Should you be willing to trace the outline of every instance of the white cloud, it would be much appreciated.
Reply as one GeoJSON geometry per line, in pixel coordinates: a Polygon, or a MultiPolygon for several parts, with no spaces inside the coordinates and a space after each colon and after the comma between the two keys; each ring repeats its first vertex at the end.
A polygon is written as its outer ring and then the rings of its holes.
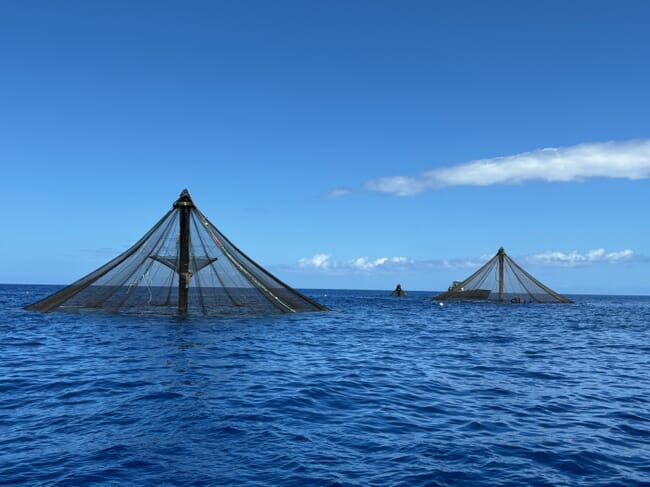
{"type": "Polygon", "coordinates": [[[358,257],[353,259],[337,261],[331,259],[331,254],[320,253],[310,257],[299,259],[298,264],[300,268],[308,268],[329,271],[371,271],[383,269],[394,269],[401,266],[402,267],[411,263],[406,257],[383,257],[372,259],[365,257],[358,257]]]}
{"type": "Polygon", "coordinates": [[[429,272],[439,270],[457,270],[464,271],[478,268],[490,259],[494,255],[485,255],[472,259],[453,259],[421,260],[411,259],[402,256],[371,258],[364,256],[346,260],[334,260],[330,254],[321,253],[310,257],[299,259],[298,266],[303,269],[310,269],[333,273],[352,273],[391,272],[395,271],[404,272],[429,272]]]}
{"type": "Polygon", "coordinates": [[[358,269],[366,271],[371,270],[378,268],[385,268],[389,267],[393,264],[404,264],[408,262],[405,257],[390,257],[392,258],[384,257],[378,258],[373,260],[369,260],[365,257],[359,257],[349,262],[354,267],[358,269]]]}
{"type": "Polygon", "coordinates": [[[607,178],[642,179],[650,177],[650,139],[630,141],[582,144],[570,147],[548,148],[509,156],[477,160],[453,166],[433,169],[416,177],[402,176],[387,177],[370,180],[366,184],[366,189],[403,196],[411,196],[426,190],[462,185],[483,186],[497,184],[514,184],[537,180],[552,182],[561,182],[576,181],[599,177],[607,178]]]}
{"type": "Polygon", "coordinates": [[[439,261],[442,267],[446,269],[477,269],[484,264],[495,255],[485,255],[485,254],[477,258],[458,258],[449,260],[445,259],[446,260],[439,261]]]}
{"type": "Polygon", "coordinates": [[[308,258],[301,258],[298,263],[300,267],[307,268],[328,269],[330,266],[330,262],[331,254],[317,254],[312,257],[308,258]]]}
{"type": "Polygon", "coordinates": [[[576,251],[572,251],[567,253],[559,251],[547,251],[529,256],[525,259],[530,263],[548,266],[558,266],[571,267],[584,266],[599,263],[608,263],[613,264],[631,261],[637,257],[635,253],[630,249],[614,252],[607,252],[602,248],[598,248],[582,253],[576,251]]]}
{"type": "MultiPolygon", "coordinates": [[[[421,260],[407,258],[402,256],[371,258],[364,256],[346,260],[334,260],[331,254],[320,253],[310,257],[298,259],[298,268],[308,269],[337,274],[387,272],[418,273],[440,271],[450,271],[469,272],[478,269],[490,259],[495,254],[486,254],[473,258],[464,258],[421,260]]],[[[598,248],[582,253],[575,251],[568,252],[554,251],[547,251],[522,257],[514,257],[515,261],[521,261],[521,263],[542,266],[557,266],[570,267],[587,266],[599,263],[615,264],[644,259],[629,248],[621,251],[608,252],[604,249],[598,248]]]]}
{"type": "Polygon", "coordinates": [[[395,194],[399,196],[411,196],[421,192],[427,188],[427,184],[424,178],[420,180],[410,177],[396,176],[394,177],[386,177],[372,180],[366,183],[366,188],[373,191],[395,194]]]}

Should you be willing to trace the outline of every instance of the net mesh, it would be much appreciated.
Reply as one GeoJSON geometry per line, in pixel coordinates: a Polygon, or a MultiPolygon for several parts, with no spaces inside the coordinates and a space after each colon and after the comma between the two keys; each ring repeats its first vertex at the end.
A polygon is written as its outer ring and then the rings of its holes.
{"type": "Polygon", "coordinates": [[[503,248],[500,248],[496,255],[478,270],[464,281],[454,281],[447,291],[430,299],[435,300],[484,300],[511,303],[526,303],[530,302],[547,303],[572,303],[572,301],[560,295],[544,285],[528,273],[506,254],[503,248]]]}
{"type": "Polygon", "coordinates": [[[324,306],[288,286],[254,262],[225,237],[200,211],[194,204],[186,189],[169,212],[165,215],[132,247],[100,268],[61,290],[25,308],[44,312],[91,309],[113,312],[216,315],[269,314],[328,310],[324,306]]]}

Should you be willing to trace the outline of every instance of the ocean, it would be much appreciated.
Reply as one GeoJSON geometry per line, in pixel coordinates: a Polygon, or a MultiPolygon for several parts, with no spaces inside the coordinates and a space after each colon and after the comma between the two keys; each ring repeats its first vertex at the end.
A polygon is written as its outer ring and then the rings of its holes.
{"type": "Polygon", "coordinates": [[[20,308],[56,290],[53,286],[2,286],[0,293],[0,481],[4,485],[74,486],[78,485],[281,486],[571,486],[650,485],[650,297],[572,296],[574,305],[439,303],[425,300],[434,292],[410,292],[407,298],[389,297],[387,291],[302,290],[306,294],[331,308],[332,312],[229,319],[26,312],[20,308]]]}

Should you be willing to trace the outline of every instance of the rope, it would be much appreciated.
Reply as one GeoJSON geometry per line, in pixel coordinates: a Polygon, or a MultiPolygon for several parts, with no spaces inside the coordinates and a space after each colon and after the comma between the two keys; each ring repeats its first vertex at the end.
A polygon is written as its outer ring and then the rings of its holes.
{"type": "Polygon", "coordinates": [[[296,310],[284,302],[269,290],[232,256],[225,246],[213,232],[209,222],[198,209],[194,208],[202,219],[202,221],[211,237],[224,254],[231,262],[250,282],[267,296],[267,298],[271,298],[279,304],[281,308],[284,308],[290,312],[296,312],[296,310]]]}

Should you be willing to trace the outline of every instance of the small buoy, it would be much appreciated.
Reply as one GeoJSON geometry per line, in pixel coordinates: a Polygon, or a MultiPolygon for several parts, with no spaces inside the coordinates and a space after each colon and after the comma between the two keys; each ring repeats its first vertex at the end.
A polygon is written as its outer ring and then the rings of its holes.
{"type": "Polygon", "coordinates": [[[439,306],[442,307],[444,306],[444,303],[443,302],[439,302],[439,306]]]}

